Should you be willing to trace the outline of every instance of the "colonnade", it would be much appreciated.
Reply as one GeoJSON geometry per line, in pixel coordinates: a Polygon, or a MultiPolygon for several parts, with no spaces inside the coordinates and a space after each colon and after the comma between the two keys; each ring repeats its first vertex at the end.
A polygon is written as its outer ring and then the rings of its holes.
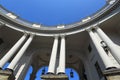
{"type": "MultiPolygon", "coordinates": [[[[112,41],[99,27],[93,27],[95,28],[91,28],[87,29],[87,31],[97,50],[99,55],[101,58],[105,66],[106,70],[109,69],[113,68],[117,68],[117,65],[113,64],[112,60],[109,57],[106,52],[103,48],[100,42],[97,38],[98,37],[103,41],[104,41],[107,46],[109,49],[112,55],[119,64],[120,64],[120,46],[119,46],[112,41]]],[[[62,36],[55,36],[54,39],[51,55],[48,69],[48,74],[65,74],[66,54],[66,39],[64,35],[62,36]],[[56,65],[57,61],[57,56],[59,56],[58,63],[58,65],[56,65]],[[58,50],[59,42],[60,40],[60,50],[58,50]],[[58,52],[59,51],[61,52],[58,52]],[[58,54],[59,53],[61,54],[58,54]]],[[[27,34],[25,33],[16,43],[5,55],[0,61],[0,68],[1,68],[10,60],[13,55],[15,55],[15,56],[11,62],[8,66],[7,69],[13,70],[14,72],[14,69],[18,62],[22,57],[32,41],[34,37],[34,34],[27,34]],[[17,51],[17,55],[16,53],[17,51]]]]}
{"type": "Polygon", "coordinates": [[[16,43],[5,55],[0,61],[0,68],[2,68],[11,58],[17,51],[23,43],[27,37],[29,35],[25,34],[16,42],[16,43]]]}
{"type": "Polygon", "coordinates": [[[9,62],[10,59],[15,55],[15,56],[10,63],[6,69],[6,71],[10,71],[7,73],[11,73],[7,76],[10,76],[7,78],[14,79],[14,74],[13,76],[14,72],[16,73],[16,80],[19,78],[23,77],[22,76],[18,76],[20,73],[21,75],[21,72],[25,72],[23,73],[22,74],[26,73],[26,70],[22,71],[21,70],[25,68],[26,69],[28,69],[29,65],[28,65],[30,61],[31,57],[29,60],[29,57],[27,63],[25,60],[22,64],[21,62],[22,65],[20,67],[19,66],[20,70],[18,69],[18,73],[19,73],[18,75],[15,71],[16,70],[16,66],[19,65],[19,64],[18,64],[21,59],[24,59],[22,57],[29,46],[33,39],[34,35],[35,34],[29,34],[25,33],[15,44],[5,55],[6,56],[2,56],[4,57],[0,60],[0,68],[2,69],[4,65],[8,62],[9,62]]]}
{"type": "MultiPolygon", "coordinates": [[[[118,68],[117,64],[115,64],[117,65],[113,64],[113,62],[107,54],[107,53],[102,46],[101,42],[96,38],[98,37],[103,41],[104,41],[107,46],[109,49],[112,55],[119,64],[120,64],[120,53],[119,55],[120,51],[120,46],[119,46],[112,41],[99,27],[95,27],[93,28],[87,29],[87,31],[90,36],[90,37],[94,44],[97,50],[99,55],[103,62],[106,70],[109,69],[114,68],[118,68]]],[[[59,61],[59,65],[57,69],[57,73],[55,73],[55,66],[57,54],[58,44],[58,37],[55,37],[52,50],[50,61],[48,71],[48,73],[58,74],[61,73],[65,73],[65,37],[61,37],[61,43],[60,52],[59,61]]]]}
{"type": "MultiPolygon", "coordinates": [[[[8,62],[9,62],[10,59],[15,55],[15,56],[6,69],[14,72],[16,66],[22,57],[32,41],[34,36],[34,34],[27,34],[25,33],[15,44],[5,55],[5,57],[4,55],[2,59],[1,57],[0,64],[0,68],[2,69],[4,65],[8,62]],[[17,55],[16,53],[17,51],[17,55]]],[[[65,74],[65,38],[63,35],[61,38],[61,44],[60,55],[59,62],[58,71],[57,69],[58,74],[62,73],[65,74]]],[[[58,37],[55,37],[53,46],[51,58],[49,66],[48,73],[53,73],[54,75],[55,71],[56,61],[57,54],[58,50],[57,52],[58,46],[58,37]]]]}
{"type": "Polygon", "coordinates": [[[99,54],[99,55],[101,58],[105,66],[106,70],[109,69],[114,68],[118,68],[118,66],[114,64],[113,63],[113,62],[109,57],[107,54],[107,53],[103,48],[101,42],[96,38],[99,37],[103,42],[104,40],[104,42],[106,45],[108,49],[111,53],[112,55],[119,64],[120,66],[120,46],[114,43],[102,30],[102,28],[101,30],[98,26],[96,27],[87,29],[88,32],[92,41],[94,44],[99,54]]]}
{"type": "Polygon", "coordinates": [[[10,69],[12,69],[13,70],[18,62],[20,60],[24,53],[25,52],[32,41],[34,35],[30,35],[30,36],[23,46],[14,58],[11,62],[7,68],[10,69]]]}
{"type": "Polygon", "coordinates": [[[65,50],[66,52],[65,47],[66,47],[65,44],[65,36],[62,36],[61,39],[60,51],[59,60],[58,67],[56,64],[56,62],[57,58],[56,60],[57,56],[58,50],[57,52],[58,48],[58,40],[59,42],[58,37],[55,37],[52,50],[51,56],[48,69],[48,73],[57,74],[65,74],[65,65],[66,55],[65,50]],[[57,68],[55,67],[57,66],[57,68]]]}
{"type": "Polygon", "coordinates": [[[120,46],[119,46],[112,41],[99,27],[95,27],[97,28],[95,29],[97,34],[99,35],[102,40],[106,43],[108,47],[111,52],[111,53],[115,59],[116,59],[119,64],[120,64],[120,46]]]}

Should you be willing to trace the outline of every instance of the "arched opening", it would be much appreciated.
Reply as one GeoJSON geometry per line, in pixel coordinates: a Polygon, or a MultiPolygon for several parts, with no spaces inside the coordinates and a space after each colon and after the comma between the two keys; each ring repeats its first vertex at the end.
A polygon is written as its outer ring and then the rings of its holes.
{"type": "Polygon", "coordinates": [[[24,79],[25,80],[30,80],[30,76],[33,71],[33,67],[31,66],[30,66],[24,79]]]}
{"type": "MultiPolygon", "coordinates": [[[[77,71],[72,68],[66,68],[66,74],[69,78],[69,80],[80,80],[80,76],[78,75],[77,71]],[[73,75],[73,76],[72,77],[72,75],[73,75]]],[[[47,74],[48,68],[48,66],[44,66],[40,68],[35,75],[36,75],[36,76],[35,80],[41,80],[40,76],[44,74],[47,74]]],[[[33,70],[32,66],[30,66],[26,75],[25,79],[23,80],[30,80],[30,74],[31,74],[33,70]]]]}
{"type": "Polygon", "coordinates": [[[2,69],[6,69],[7,67],[10,63],[8,61],[3,67],[2,69]]]}
{"type": "Polygon", "coordinates": [[[69,79],[70,80],[81,80],[79,75],[78,75],[77,71],[72,68],[66,68],[66,74],[68,75],[69,79]]]}
{"type": "Polygon", "coordinates": [[[36,74],[36,79],[34,80],[41,80],[40,76],[46,74],[48,70],[48,66],[44,66],[40,68],[36,74]]]}

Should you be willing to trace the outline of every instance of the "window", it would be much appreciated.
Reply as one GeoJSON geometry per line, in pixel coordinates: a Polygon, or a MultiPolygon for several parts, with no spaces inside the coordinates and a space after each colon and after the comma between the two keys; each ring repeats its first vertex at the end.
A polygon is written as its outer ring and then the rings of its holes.
{"type": "Polygon", "coordinates": [[[92,50],[90,43],[88,47],[89,52],[93,51],[92,50]]]}
{"type": "Polygon", "coordinates": [[[4,43],[3,42],[3,41],[0,37],[0,44],[4,43]]]}
{"type": "Polygon", "coordinates": [[[101,69],[97,61],[95,64],[95,67],[97,71],[98,75],[100,79],[103,77],[103,74],[101,69]]]}

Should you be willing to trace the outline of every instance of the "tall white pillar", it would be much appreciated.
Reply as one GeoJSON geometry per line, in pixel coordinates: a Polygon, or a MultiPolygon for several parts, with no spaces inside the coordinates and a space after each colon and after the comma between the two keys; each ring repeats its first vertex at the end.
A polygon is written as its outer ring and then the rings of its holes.
{"type": "Polygon", "coordinates": [[[62,35],[61,40],[60,52],[59,63],[58,70],[58,74],[63,73],[65,73],[65,56],[66,58],[65,49],[65,37],[63,36],[62,35]]]}
{"type": "Polygon", "coordinates": [[[58,37],[55,37],[52,50],[50,61],[48,69],[48,73],[55,73],[55,69],[56,59],[58,46],[58,37]]]}
{"type": "Polygon", "coordinates": [[[120,46],[116,45],[103,31],[98,27],[94,29],[96,30],[96,32],[107,45],[109,48],[111,52],[111,53],[113,56],[118,62],[120,65],[120,46]]]}
{"type": "Polygon", "coordinates": [[[25,40],[27,36],[27,34],[24,34],[17,42],[5,55],[0,61],[0,68],[2,68],[5,64],[6,63],[10,60],[10,59],[15,53],[19,48],[25,40]]]}
{"type": "Polygon", "coordinates": [[[11,62],[7,68],[13,70],[19,60],[20,60],[24,53],[27,49],[31,42],[32,42],[34,35],[32,33],[32,36],[31,34],[29,38],[20,50],[15,57],[11,62]]]}
{"type": "Polygon", "coordinates": [[[104,64],[106,69],[112,68],[117,66],[114,66],[114,65],[104,50],[101,46],[99,41],[97,39],[94,33],[90,30],[88,30],[88,32],[97,50],[99,54],[99,55],[101,58],[104,64]]]}
{"type": "Polygon", "coordinates": [[[15,70],[14,74],[15,76],[15,80],[24,80],[24,79],[29,68],[30,67],[33,54],[31,55],[22,57],[18,64],[17,68],[15,69],[13,70],[15,70]]]}

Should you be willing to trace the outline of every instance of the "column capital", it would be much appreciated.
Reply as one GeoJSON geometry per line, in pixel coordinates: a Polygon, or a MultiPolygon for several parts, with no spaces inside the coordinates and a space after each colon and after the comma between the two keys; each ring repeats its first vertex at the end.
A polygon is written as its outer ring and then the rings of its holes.
{"type": "Polygon", "coordinates": [[[35,33],[30,33],[30,37],[31,35],[32,37],[36,35],[35,33]]]}
{"type": "Polygon", "coordinates": [[[60,37],[58,36],[54,36],[55,39],[58,39],[60,37]]]}
{"type": "Polygon", "coordinates": [[[60,35],[61,38],[65,38],[67,36],[64,35],[60,35]]]}
{"type": "Polygon", "coordinates": [[[26,31],[25,31],[22,33],[27,35],[30,34],[26,31]]]}
{"type": "Polygon", "coordinates": [[[90,31],[97,28],[97,26],[98,28],[100,24],[98,23],[93,25],[92,25],[89,27],[85,29],[85,30],[89,32],[90,31]]]}
{"type": "Polygon", "coordinates": [[[27,35],[32,35],[32,36],[36,35],[36,33],[24,31],[23,33],[27,35]]]}
{"type": "Polygon", "coordinates": [[[93,31],[91,30],[95,28],[91,27],[89,28],[87,28],[86,31],[88,32],[93,31]]]}
{"type": "Polygon", "coordinates": [[[0,27],[3,27],[5,24],[2,22],[0,22],[0,27]]]}
{"type": "Polygon", "coordinates": [[[24,36],[28,36],[28,33],[24,32],[24,34],[23,32],[24,36]]]}
{"type": "Polygon", "coordinates": [[[98,24],[97,26],[94,26],[86,29],[86,31],[91,32],[89,31],[93,31],[99,29],[99,28],[98,24]]]}
{"type": "Polygon", "coordinates": [[[95,31],[96,29],[100,29],[100,28],[98,25],[94,27],[95,31]]]}

